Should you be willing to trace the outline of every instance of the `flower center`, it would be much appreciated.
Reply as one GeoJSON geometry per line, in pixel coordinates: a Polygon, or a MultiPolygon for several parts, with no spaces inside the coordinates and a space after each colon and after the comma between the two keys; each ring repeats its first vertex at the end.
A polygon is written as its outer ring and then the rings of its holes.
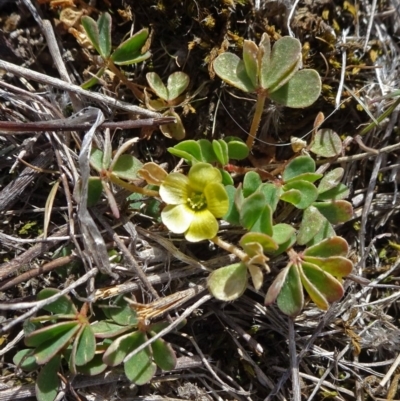
{"type": "Polygon", "coordinates": [[[207,207],[206,199],[203,193],[198,193],[194,192],[190,194],[190,195],[187,199],[187,201],[192,210],[196,211],[204,209],[207,207]]]}

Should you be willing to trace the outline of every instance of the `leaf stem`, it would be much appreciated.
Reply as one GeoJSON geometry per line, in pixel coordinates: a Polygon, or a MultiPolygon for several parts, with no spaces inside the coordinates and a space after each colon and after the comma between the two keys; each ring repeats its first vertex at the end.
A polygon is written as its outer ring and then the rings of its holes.
{"type": "Polygon", "coordinates": [[[221,239],[221,238],[217,236],[213,238],[212,237],[211,241],[221,248],[234,255],[240,259],[243,263],[247,263],[250,259],[248,255],[244,252],[235,246],[221,239]]]}
{"type": "Polygon", "coordinates": [[[146,196],[158,198],[160,194],[156,191],[141,187],[135,185],[124,181],[119,178],[113,174],[110,174],[108,178],[110,179],[110,181],[132,192],[139,193],[146,196]]]}
{"type": "Polygon", "coordinates": [[[253,146],[261,119],[264,108],[266,97],[267,99],[267,91],[261,89],[258,93],[257,97],[256,108],[253,117],[252,123],[248,137],[246,143],[246,144],[251,152],[253,146]]]}
{"type": "Polygon", "coordinates": [[[121,81],[130,89],[138,100],[143,101],[143,95],[136,85],[127,79],[127,77],[122,73],[118,67],[117,68],[110,58],[108,61],[107,59],[107,66],[120,80],[121,81]]]}

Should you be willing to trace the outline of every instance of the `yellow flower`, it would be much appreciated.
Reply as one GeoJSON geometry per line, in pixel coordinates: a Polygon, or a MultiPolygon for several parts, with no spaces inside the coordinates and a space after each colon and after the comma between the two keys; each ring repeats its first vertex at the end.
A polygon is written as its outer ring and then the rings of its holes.
{"type": "Polygon", "coordinates": [[[178,173],[172,173],[167,176],[161,185],[159,193],[162,199],[167,205],[163,210],[161,214],[162,221],[167,227],[171,231],[178,234],[184,233],[185,237],[188,241],[195,242],[213,238],[217,235],[218,229],[218,225],[217,218],[220,218],[227,213],[229,205],[228,195],[222,183],[222,177],[220,171],[207,163],[198,163],[191,167],[188,176],[178,173]]]}

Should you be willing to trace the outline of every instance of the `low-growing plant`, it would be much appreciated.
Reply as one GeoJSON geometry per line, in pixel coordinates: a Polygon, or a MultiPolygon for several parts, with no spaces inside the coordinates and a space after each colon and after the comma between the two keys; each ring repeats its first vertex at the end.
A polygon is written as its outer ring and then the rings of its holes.
{"type": "Polygon", "coordinates": [[[125,76],[116,66],[119,65],[129,65],[138,63],[148,59],[151,55],[146,44],[149,36],[149,32],[147,28],[142,29],[123,42],[112,52],[111,27],[112,21],[110,13],[102,13],[96,23],[90,16],[82,16],[81,23],[88,38],[94,48],[104,61],[104,66],[95,74],[97,75],[82,85],[86,90],[98,82],[98,80],[104,73],[106,69],[110,69],[122,81],[130,88],[140,100],[142,97],[141,93],[134,84],[127,80],[125,76]]]}
{"type": "Polygon", "coordinates": [[[213,63],[215,73],[227,83],[245,92],[256,93],[257,97],[256,107],[247,142],[248,148],[252,149],[264,107],[267,98],[287,107],[298,108],[308,107],[316,101],[320,94],[321,88],[321,81],[319,75],[315,70],[309,69],[300,70],[302,63],[301,45],[299,40],[291,37],[282,37],[274,45],[272,50],[269,35],[264,32],[258,46],[252,40],[245,40],[243,46],[243,60],[233,53],[225,52],[218,56],[213,63]]]}

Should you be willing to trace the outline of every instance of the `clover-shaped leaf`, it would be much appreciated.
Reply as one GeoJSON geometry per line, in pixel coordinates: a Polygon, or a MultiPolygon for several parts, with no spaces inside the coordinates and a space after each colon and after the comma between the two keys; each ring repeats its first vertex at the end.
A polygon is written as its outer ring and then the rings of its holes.
{"type": "Polygon", "coordinates": [[[262,88],[268,89],[270,95],[273,93],[289,81],[301,65],[301,45],[298,39],[290,37],[283,37],[276,42],[273,47],[270,58],[270,62],[267,69],[263,69],[263,73],[260,77],[261,85],[262,88]]]}
{"type": "Polygon", "coordinates": [[[180,96],[187,88],[189,84],[190,80],[188,75],[182,72],[178,71],[178,72],[173,73],[168,77],[167,86],[165,86],[158,74],[154,72],[147,73],[146,78],[150,86],[153,90],[159,97],[167,102],[172,101],[180,96]]]}
{"type": "MultiPolygon", "coordinates": [[[[45,305],[41,308],[49,312],[56,313],[54,314],[75,315],[77,312],[77,310],[71,299],[68,295],[63,295],[55,301],[47,305],[45,305]]],[[[37,296],[37,300],[44,300],[61,292],[59,290],[52,288],[47,288],[40,291],[37,296]]]]}
{"type": "Polygon", "coordinates": [[[217,75],[222,79],[231,85],[245,92],[253,92],[256,88],[253,82],[254,80],[248,76],[246,71],[245,64],[237,55],[227,52],[220,55],[215,59],[213,63],[213,67],[217,75]]]}
{"type": "Polygon", "coordinates": [[[282,175],[282,178],[285,183],[287,183],[295,179],[303,174],[310,173],[315,173],[315,161],[311,157],[307,156],[299,156],[289,162],[284,171],[282,175]]]}
{"type": "Polygon", "coordinates": [[[325,202],[316,202],[312,205],[318,209],[321,214],[325,216],[328,221],[332,224],[336,224],[346,222],[352,218],[353,213],[353,209],[351,203],[347,201],[343,200],[337,200],[339,201],[325,202]]]}
{"type": "Polygon", "coordinates": [[[319,243],[309,247],[304,251],[304,256],[306,257],[310,256],[321,257],[342,256],[346,257],[348,253],[349,249],[347,241],[341,237],[336,236],[334,237],[328,238],[324,240],[319,243]]]}
{"type": "Polygon", "coordinates": [[[109,13],[104,13],[98,18],[97,24],[91,17],[87,16],[82,17],[81,22],[84,29],[89,39],[93,46],[99,54],[103,59],[107,59],[110,55],[111,51],[111,17],[109,13]]]}
{"type": "Polygon", "coordinates": [[[300,245],[304,245],[308,243],[320,230],[324,224],[325,218],[318,210],[318,209],[313,206],[310,206],[304,210],[303,216],[298,235],[297,236],[297,243],[300,245]]]}
{"type": "Polygon", "coordinates": [[[313,104],[319,97],[321,90],[321,80],[317,71],[309,69],[305,69],[296,72],[285,85],[282,86],[277,90],[270,94],[270,98],[276,102],[287,107],[294,108],[304,108],[313,104]]]}
{"type": "Polygon", "coordinates": [[[157,366],[163,370],[169,371],[175,368],[177,360],[176,355],[171,346],[171,345],[162,339],[157,339],[151,344],[151,348],[153,353],[153,358],[157,366]]]}
{"type": "Polygon", "coordinates": [[[318,197],[318,192],[316,187],[311,183],[307,181],[294,181],[294,180],[283,186],[284,193],[281,195],[281,199],[291,203],[299,209],[305,209],[311,205],[318,197]],[[286,196],[286,192],[292,193],[296,193],[292,191],[297,191],[301,194],[299,200],[296,194],[296,198],[286,196]]]}
{"type": "Polygon", "coordinates": [[[41,369],[36,380],[35,388],[36,396],[38,401],[52,401],[56,398],[60,381],[58,375],[61,359],[59,355],[56,355],[41,369]]]}
{"type": "Polygon", "coordinates": [[[341,140],[338,134],[331,129],[327,128],[318,130],[312,142],[310,147],[310,151],[320,156],[328,158],[333,157],[339,155],[342,150],[343,145],[341,140]]]}
{"type": "Polygon", "coordinates": [[[327,191],[331,190],[339,185],[340,181],[342,178],[344,173],[344,169],[340,167],[333,169],[324,175],[320,182],[318,186],[318,191],[319,195],[320,195],[327,191]]]}
{"type": "Polygon", "coordinates": [[[212,295],[216,298],[223,301],[231,301],[240,297],[245,291],[247,284],[247,266],[243,263],[236,263],[218,269],[211,273],[207,281],[208,288],[212,295]]]}
{"type": "Polygon", "coordinates": [[[118,65],[125,65],[138,63],[147,59],[151,56],[150,52],[142,50],[145,45],[149,32],[147,28],[144,28],[139,31],[118,46],[111,56],[111,60],[118,65]]]}
{"type": "Polygon", "coordinates": [[[247,158],[249,154],[249,150],[247,146],[240,138],[234,137],[225,137],[224,139],[225,141],[228,145],[228,151],[229,159],[240,160],[247,158]]]}

